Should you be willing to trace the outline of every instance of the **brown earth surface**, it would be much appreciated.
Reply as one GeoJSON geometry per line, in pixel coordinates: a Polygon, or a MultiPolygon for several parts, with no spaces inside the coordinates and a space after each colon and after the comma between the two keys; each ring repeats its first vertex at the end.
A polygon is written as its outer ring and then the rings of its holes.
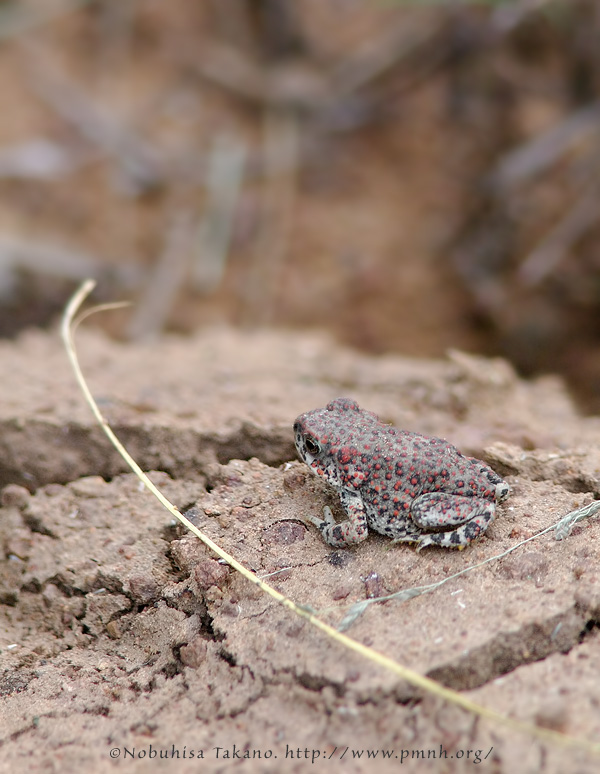
{"type": "MultiPolygon", "coordinates": [[[[224,565],[149,495],[109,446],[80,395],[57,333],[30,332],[0,347],[4,376],[0,389],[1,573],[0,685],[1,771],[226,771],[383,771],[401,768],[406,771],[461,772],[478,765],[487,772],[596,772],[600,761],[584,751],[540,741],[440,702],[328,639],[224,565]],[[368,751],[390,751],[392,760],[367,760],[368,751]],[[158,759],[177,750],[180,759],[158,759]]],[[[197,526],[233,556],[296,602],[312,607],[336,626],[354,602],[437,581],[502,552],[600,495],[599,419],[579,417],[558,378],[520,381],[507,363],[453,352],[443,361],[364,356],[335,346],[326,337],[213,329],[189,339],[165,338],[151,345],[119,345],[89,330],[77,336],[82,366],[105,414],[140,464],[181,511],[192,507],[197,526]],[[512,495],[483,539],[464,551],[416,550],[373,535],[354,549],[332,550],[302,517],[337,499],[295,459],[291,427],[295,415],[345,394],[399,426],[442,436],[490,462],[511,483],[512,495]]],[[[408,601],[371,604],[349,629],[351,637],[505,715],[591,741],[600,735],[599,700],[600,524],[593,517],[577,525],[569,539],[558,542],[550,532],[499,559],[408,601]]]]}

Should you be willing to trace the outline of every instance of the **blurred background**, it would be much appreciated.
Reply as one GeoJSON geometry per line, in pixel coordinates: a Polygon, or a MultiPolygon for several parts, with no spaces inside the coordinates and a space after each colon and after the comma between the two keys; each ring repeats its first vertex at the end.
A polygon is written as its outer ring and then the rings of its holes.
{"type": "Polygon", "coordinates": [[[328,330],[341,342],[369,352],[395,352],[412,356],[441,356],[449,346],[509,358],[523,375],[562,372],[584,412],[600,411],[600,3],[596,0],[420,0],[202,0],[0,0],[0,336],[12,337],[25,327],[53,324],[74,287],[87,275],[99,278],[98,299],[133,298],[136,304],[129,317],[108,315],[103,323],[112,335],[133,340],[167,331],[188,333],[207,323],[328,330]]]}

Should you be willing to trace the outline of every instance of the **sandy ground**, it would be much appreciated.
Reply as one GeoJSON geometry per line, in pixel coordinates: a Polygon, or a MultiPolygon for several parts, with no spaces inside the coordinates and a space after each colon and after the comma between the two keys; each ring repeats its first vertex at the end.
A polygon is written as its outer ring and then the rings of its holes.
{"type": "MultiPolygon", "coordinates": [[[[108,445],[77,389],[57,334],[33,332],[0,346],[0,482],[3,487],[0,515],[0,693],[1,771],[328,771],[535,772],[598,772],[600,760],[581,750],[541,742],[440,702],[329,640],[221,563],[148,494],[108,445]]],[[[500,553],[600,495],[599,419],[579,417],[557,378],[522,382],[505,362],[452,353],[443,361],[364,356],[338,347],[324,337],[214,329],[190,339],[165,338],[148,345],[120,345],[85,330],[78,338],[81,363],[103,411],[142,467],[181,510],[191,509],[199,527],[240,561],[292,599],[320,611],[326,620],[337,625],[354,602],[439,580],[500,553]],[[302,518],[336,499],[295,460],[291,428],[295,416],[343,394],[400,426],[448,438],[465,452],[486,458],[509,482],[513,492],[484,538],[464,551],[416,550],[375,536],[353,549],[333,551],[302,518]]],[[[600,522],[592,516],[559,543],[550,532],[500,559],[413,599],[370,605],[349,629],[350,636],[506,715],[589,740],[599,739],[600,522]]]]}

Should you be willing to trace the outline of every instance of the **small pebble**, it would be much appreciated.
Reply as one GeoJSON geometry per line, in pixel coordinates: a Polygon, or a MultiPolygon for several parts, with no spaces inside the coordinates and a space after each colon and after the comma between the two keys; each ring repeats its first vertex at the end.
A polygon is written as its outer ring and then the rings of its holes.
{"type": "Polygon", "coordinates": [[[0,500],[3,507],[16,507],[20,508],[26,505],[30,497],[30,493],[26,488],[16,484],[9,484],[2,489],[0,500]]]}
{"type": "Polygon", "coordinates": [[[76,494],[83,497],[104,497],[108,495],[108,488],[105,480],[99,476],[88,476],[73,482],[68,487],[76,494]]]}
{"type": "Polygon", "coordinates": [[[185,666],[193,668],[198,668],[205,659],[207,654],[207,643],[202,637],[198,635],[191,640],[187,645],[183,645],[180,650],[180,659],[185,666]]]}
{"type": "Polygon", "coordinates": [[[252,520],[255,516],[253,509],[251,509],[239,506],[237,506],[232,509],[230,516],[235,520],[243,521],[247,521],[252,520]]]}
{"type": "Polygon", "coordinates": [[[350,595],[351,591],[351,585],[343,585],[338,587],[333,591],[332,595],[332,599],[337,601],[338,600],[346,599],[350,595]]]}
{"type": "Polygon", "coordinates": [[[295,491],[302,488],[306,483],[306,476],[303,472],[296,471],[292,472],[285,473],[283,481],[284,488],[291,492],[295,491]]]}
{"type": "Polygon", "coordinates": [[[212,559],[203,559],[194,569],[193,576],[200,590],[206,590],[212,586],[220,586],[229,574],[229,566],[223,565],[212,559]]]}
{"type": "Polygon", "coordinates": [[[122,636],[122,632],[119,620],[111,620],[106,625],[106,631],[109,636],[113,639],[118,639],[122,636]]]}
{"type": "Polygon", "coordinates": [[[365,588],[366,597],[370,599],[380,597],[384,595],[384,589],[383,589],[380,576],[376,572],[371,572],[367,577],[363,579],[365,588]]]}
{"type": "Polygon", "coordinates": [[[130,576],[128,580],[129,589],[137,601],[143,604],[146,604],[159,596],[159,589],[157,584],[151,574],[138,574],[130,576]]]}
{"type": "Polygon", "coordinates": [[[206,550],[201,542],[195,538],[185,537],[175,540],[170,543],[170,549],[171,555],[178,567],[184,571],[189,572],[200,562],[205,558],[206,550]]]}

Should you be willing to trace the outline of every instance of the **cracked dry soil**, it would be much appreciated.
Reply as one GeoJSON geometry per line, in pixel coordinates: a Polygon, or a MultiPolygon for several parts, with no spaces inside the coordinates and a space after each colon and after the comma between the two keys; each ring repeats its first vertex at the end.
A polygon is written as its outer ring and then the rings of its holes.
{"type": "MultiPolygon", "coordinates": [[[[56,334],[28,333],[14,343],[0,345],[6,377],[0,391],[1,572],[0,577],[0,770],[64,771],[227,771],[402,771],[576,772],[598,772],[600,760],[580,751],[541,743],[439,702],[327,639],[221,563],[150,496],[107,445],[78,393],[56,334]],[[178,758],[150,760],[150,750],[180,753],[178,758]],[[392,758],[367,759],[367,751],[385,750],[392,758]]],[[[552,377],[524,383],[507,364],[452,352],[445,362],[366,357],[311,336],[213,330],[188,340],[166,339],[150,347],[117,345],[90,331],[79,336],[82,365],[106,415],[144,469],[181,510],[191,508],[196,524],[221,546],[292,599],[322,612],[327,621],[338,623],[353,602],[440,579],[501,552],[600,495],[600,421],[578,416],[560,382],[552,377]],[[483,539],[463,552],[429,548],[420,553],[375,535],[353,549],[334,551],[300,517],[337,501],[294,457],[291,426],[296,414],[346,394],[400,426],[446,437],[465,451],[483,457],[511,483],[512,495],[483,539]]],[[[549,533],[499,560],[412,600],[372,605],[349,631],[352,637],[504,714],[592,740],[600,737],[600,576],[600,522],[591,517],[560,543],[549,533]]]]}

